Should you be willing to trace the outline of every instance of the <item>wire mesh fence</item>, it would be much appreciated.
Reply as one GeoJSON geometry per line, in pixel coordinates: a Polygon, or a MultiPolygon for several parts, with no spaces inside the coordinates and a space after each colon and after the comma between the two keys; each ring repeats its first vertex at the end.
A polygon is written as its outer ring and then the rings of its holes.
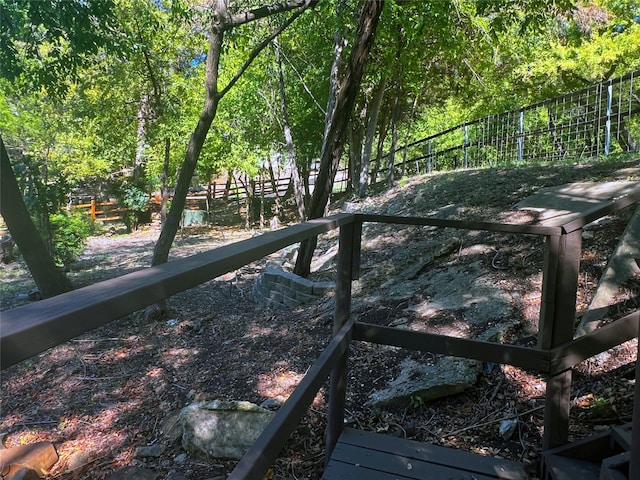
{"type": "MultiPolygon", "coordinates": [[[[444,131],[407,144],[384,156],[380,165],[389,165],[389,156],[394,155],[394,176],[473,167],[505,165],[530,161],[554,161],[569,158],[590,158],[620,152],[640,152],[640,70],[623,76],[593,85],[578,91],[514,110],[464,123],[444,131]]],[[[379,170],[377,181],[384,179],[389,172],[387,166],[379,170]]]]}

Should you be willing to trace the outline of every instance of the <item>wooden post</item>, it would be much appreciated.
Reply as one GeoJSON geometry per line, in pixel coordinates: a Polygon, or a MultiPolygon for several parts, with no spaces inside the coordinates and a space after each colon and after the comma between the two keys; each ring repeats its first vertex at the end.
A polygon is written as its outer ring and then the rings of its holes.
{"type": "Polygon", "coordinates": [[[96,218],[96,202],[95,198],[91,200],[90,213],[90,217],[92,222],[95,222],[96,218]]]}
{"type": "MultiPolygon", "coordinates": [[[[572,340],[574,329],[576,308],[575,308],[581,250],[581,229],[563,234],[559,237],[547,237],[545,251],[545,265],[539,331],[538,348],[549,350],[572,340]]],[[[543,449],[547,449],[562,445],[568,442],[571,377],[571,369],[548,379],[545,403],[543,449]]]]}
{"type": "Polygon", "coordinates": [[[631,449],[628,479],[636,479],[640,478],[640,323],[638,326],[638,351],[636,363],[636,380],[634,392],[632,427],[631,449]]]}
{"type": "MultiPolygon", "coordinates": [[[[359,271],[359,261],[361,222],[347,224],[340,228],[339,246],[337,270],[333,335],[337,334],[344,324],[349,320],[351,309],[351,285],[354,273],[359,271]]],[[[346,395],[347,369],[347,351],[337,363],[331,374],[329,395],[325,459],[325,467],[328,462],[339,437],[343,429],[346,395]]]]}

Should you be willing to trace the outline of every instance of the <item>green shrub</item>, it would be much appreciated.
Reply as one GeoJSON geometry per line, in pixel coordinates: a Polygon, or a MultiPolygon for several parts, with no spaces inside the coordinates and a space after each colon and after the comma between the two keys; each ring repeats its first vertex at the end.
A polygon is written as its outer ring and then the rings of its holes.
{"type": "Polygon", "coordinates": [[[80,214],[75,214],[57,213],[50,217],[53,252],[54,260],[60,265],[66,267],[76,260],[84,250],[86,238],[92,233],[92,226],[90,220],[86,215],[80,214]]]}

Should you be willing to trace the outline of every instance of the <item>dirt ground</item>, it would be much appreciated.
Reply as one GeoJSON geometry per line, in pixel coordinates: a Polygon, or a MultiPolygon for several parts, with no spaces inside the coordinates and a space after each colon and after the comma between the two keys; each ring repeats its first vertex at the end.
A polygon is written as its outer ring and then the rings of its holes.
{"type": "MultiPolygon", "coordinates": [[[[47,479],[103,479],[121,466],[140,465],[158,472],[163,479],[175,471],[192,480],[225,478],[236,462],[206,460],[189,456],[184,460],[180,444],[171,444],[160,458],[136,458],[135,448],[164,442],[163,423],[175,412],[194,401],[204,399],[248,400],[259,404],[268,399],[285,400],[323,349],[331,335],[333,308],[330,294],[314,304],[290,311],[269,310],[255,303],[251,294],[253,283],[266,262],[290,260],[289,250],[169,298],[170,316],[149,321],[140,311],[2,371],[0,432],[7,447],[44,440],[54,442],[60,457],[47,479]]],[[[360,428],[512,459],[531,465],[532,478],[539,459],[545,384],[541,375],[505,365],[486,365],[477,386],[461,394],[434,402],[415,402],[407,408],[374,409],[365,405],[371,391],[382,388],[398,371],[399,361],[409,356],[428,362],[430,357],[394,349],[356,343],[351,347],[347,422],[360,428]],[[499,423],[507,417],[519,420],[515,434],[506,440],[498,433],[499,423]]],[[[637,179],[638,160],[620,160],[603,163],[482,170],[442,174],[403,181],[391,191],[375,193],[364,201],[346,197],[334,203],[334,210],[411,215],[431,215],[451,208],[456,218],[520,223],[528,219],[510,209],[516,202],[543,187],[571,182],[637,179]]],[[[387,325],[407,314],[408,303],[424,297],[425,292],[409,292],[406,300],[379,300],[381,286],[395,276],[403,276],[413,265],[420,238],[439,234],[425,228],[370,225],[363,230],[363,276],[354,285],[354,313],[365,321],[387,325]]],[[[575,438],[630,420],[637,344],[631,341],[611,351],[609,355],[584,362],[574,370],[570,437],[575,438]]],[[[513,236],[496,237],[479,235],[463,237],[465,248],[473,252],[473,245],[491,245],[500,249],[478,256],[499,286],[511,294],[520,327],[507,341],[524,345],[534,345],[540,298],[542,251],[539,240],[513,236]]],[[[85,253],[68,274],[78,287],[147,267],[159,229],[152,225],[129,235],[109,234],[90,238],[85,253]]],[[[319,479],[323,458],[326,387],[273,467],[273,479],[319,479]]],[[[578,317],[583,313],[630,214],[626,212],[608,219],[585,237],[578,295],[578,317]]],[[[182,257],[256,234],[239,227],[213,227],[187,230],[177,237],[171,258],[182,257]]],[[[33,285],[21,261],[2,266],[2,311],[21,305],[33,285]]],[[[616,318],[637,307],[638,280],[623,285],[609,317],[616,318]]],[[[461,249],[438,261],[438,266],[467,261],[461,249]]],[[[320,242],[321,253],[335,245],[336,235],[325,235],[320,242]]],[[[319,278],[331,278],[332,268],[315,274],[319,278]]]]}

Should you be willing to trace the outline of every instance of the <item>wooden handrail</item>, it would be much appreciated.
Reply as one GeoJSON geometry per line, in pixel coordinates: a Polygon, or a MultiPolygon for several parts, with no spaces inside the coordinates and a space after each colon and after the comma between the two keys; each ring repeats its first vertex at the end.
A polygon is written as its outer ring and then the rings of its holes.
{"type": "Polygon", "coordinates": [[[550,368],[548,372],[552,375],[556,375],[575,366],[584,360],[632,339],[638,336],[640,328],[640,310],[637,310],[615,321],[553,349],[549,351],[550,368]]]}
{"type": "Polygon", "coordinates": [[[539,371],[543,373],[548,373],[550,369],[549,352],[541,349],[495,343],[423,332],[419,332],[358,322],[355,326],[353,339],[367,342],[404,348],[424,352],[472,359],[499,364],[505,364],[539,371]]]}
{"type": "Polygon", "coordinates": [[[350,341],[354,323],[353,319],[344,325],[331,341],[286,402],[279,410],[274,418],[247,453],[242,458],[227,480],[254,479],[262,479],[290,436],[296,428],[333,368],[345,352],[350,341]]]}
{"type": "MultiPolygon", "coordinates": [[[[550,374],[552,380],[579,362],[638,335],[640,313],[636,311],[609,325],[582,337],[559,345],[546,340],[536,349],[404,330],[357,322],[349,318],[351,281],[358,275],[362,222],[420,225],[546,236],[547,240],[546,262],[552,264],[543,287],[552,292],[561,284],[564,277],[555,277],[561,271],[567,278],[572,275],[563,270],[565,255],[573,256],[581,244],[574,242],[562,247],[565,238],[578,239],[585,218],[593,220],[594,212],[589,212],[585,217],[562,226],[513,225],[428,218],[341,214],[306,222],[162,265],[142,270],[5,312],[0,320],[0,367],[4,369],[42,351],[146,306],[234,270],[292,244],[323,233],[340,228],[340,258],[337,275],[339,288],[336,294],[336,335],[271,423],[229,477],[233,479],[259,479],[268,470],[289,436],[294,430],[332,369],[332,384],[344,380],[345,354],[349,342],[353,339],[518,366],[550,374]]],[[[553,303],[561,300],[549,297],[545,311],[551,324],[558,321],[567,322],[564,307],[557,309],[553,303]]],[[[637,191],[628,197],[614,202],[609,208],[597,210],[598,215],[611,213],[640,200],[637,191]]],[[[332,437],[336,437],[342,424],[340,399],[335,404],[332,437]]],[[[334,390],[344,397],[342,386],[334,390]]]]}
{"type": "Polygon", "coordinates": [[[180,292],[232,271],[281,249],[310,237],[338,228],[342,225],[355,221],[353,215],[340,214],[330,217],[314,220],[265,234],[161,265],[148,268],[7,311],[2,313],[0,333],[0,367],[4,369],[49,348],[180,292]]]}
{"type": "Polygon", "coordinates": [[[560,236],[563,232],[562,227],[558,226],[524,225],[462,220],[443,219],[430,217],[414,217],[365,214],[356,214],[357,220],[361,222],[369,222],[423,226],[446,227],[464,230],[476,230],[520,234],[527,234],[545,236],[560,236]]]}

